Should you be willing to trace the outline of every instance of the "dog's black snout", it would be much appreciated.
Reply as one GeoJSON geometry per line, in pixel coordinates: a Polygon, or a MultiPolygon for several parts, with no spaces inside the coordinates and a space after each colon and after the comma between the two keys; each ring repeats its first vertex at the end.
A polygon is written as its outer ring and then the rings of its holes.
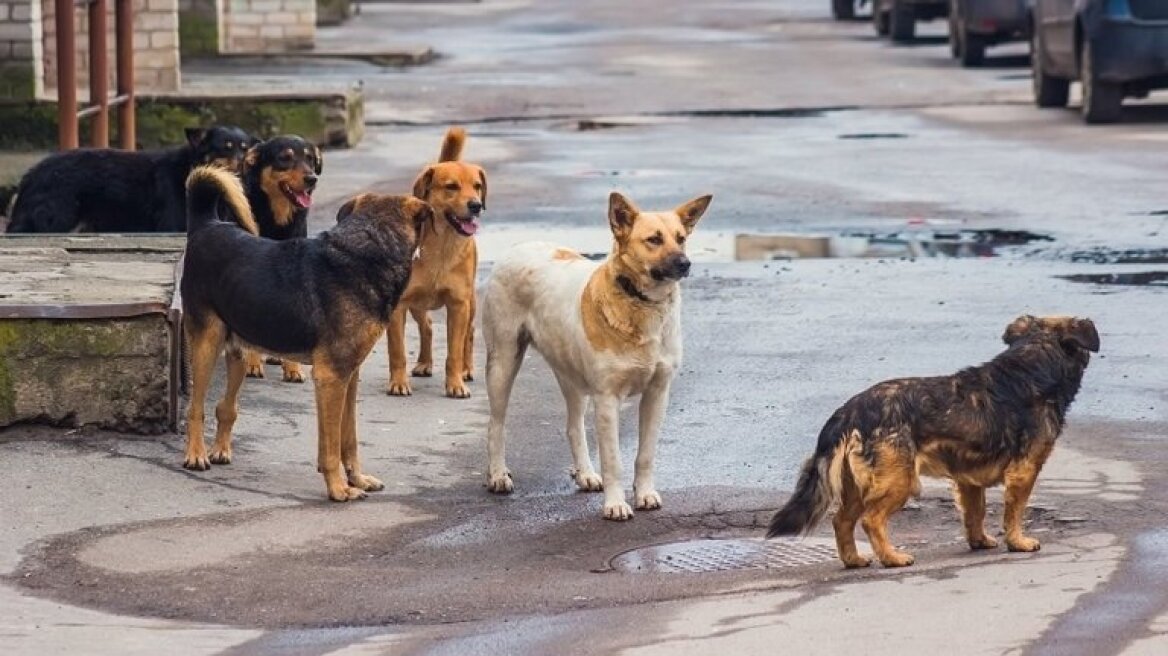
{"type": "Polygon", "coordinates": [[[673,263],[673,268],[679,278],[688,276],[691,268],[691,262],[686,255],[678,255],[673,263]]]}
{"type": "Polygon", "coordinates": [[[304,176],[303,180],[308,189],[313,189],[318,181],[318,177],[314,174],[311,173],[304,176]]]}
{"type": "Polygon", "coordinates": [[[476,199],[472,199],[467,202],[467,208],[470,213],[474,214],[478,214],[482,211],[483,207],[482,203],[476,199]]]}

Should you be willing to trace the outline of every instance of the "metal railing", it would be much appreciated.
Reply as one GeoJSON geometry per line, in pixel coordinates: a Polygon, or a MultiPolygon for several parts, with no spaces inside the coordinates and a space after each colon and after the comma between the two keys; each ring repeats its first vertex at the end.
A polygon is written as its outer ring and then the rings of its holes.
{"type": "Polygon", "coordinates": [[[81,119],[94,118],[91,140],[91,146],[109,147],[109,109],[118,106],[120,148],[134,150],[136,142],[135,105],[133,66],[133,21],[132,0],[115,0],[116,85],[118,90],[113,98],[109,97],[109,65],[107,52],[108,0],[55,0],[56,39],[58,59],[57,81],[58,91],[58,132],[59,148],[65,150],[79,148],[79,124],[81,119]],[[75,8],[87,5],[89,21],[89,105],[79,109],[77,96],[75,8]]]}

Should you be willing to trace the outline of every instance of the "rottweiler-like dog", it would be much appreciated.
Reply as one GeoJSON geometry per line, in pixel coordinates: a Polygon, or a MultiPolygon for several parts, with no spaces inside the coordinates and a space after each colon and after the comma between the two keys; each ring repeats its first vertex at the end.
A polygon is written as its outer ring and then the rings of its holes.
{"type": "Polygon", "coordinates": [[[137,152],[108,149],[81,149],[54,154],[41,161],[24,175],[18,187],[7,233],[115,232],[184,232],[186,228],[185,182],[194,167],[201,165],[216,165],[238,173],[249,149],[258,141],[239,128],[232,126],[216,126],[208,128],[189,128],[185,131],[187,143],[179,148],[137,152]]]}
{"type": "Polygon", "coordinates": [[[840,505],[833,522],[839,557],[847,567],[866,567],[871,561],[858,553],[853,530],[860,521],[880,562],[888,568],[912,565],[914,556],[894,549],[887,535],[887,520],[920,490],[918,474],[951,479],[963,519],[966,537],[971,549],[994,549],[998,542],[984,531],[985,488],[1004,483],[1004,534],[1009,551],[1034,552],[1040,548],[1039,541],[1022,533],[1022,516],[1038,476],[1064,426],[1065,416],[1077,393],[1091,353],[1100,350],[1100,340],[1095,325],[1087,318],[1021,316],[1010,324],[1002,337],[1008,348],[989,362],[948,376],[884,381],[853,397],[833,414],[820,432],[815,453],[804,465],[793,496],[771,521],[767,537],[805,533],[813,529],[836,499],[840,505]]]}
{"type": "Polygon", "coordinates": [[[363,195],[343,205],[336,226],[318,236],[277,241],[262,238],[238,178],[220,169],[204,166],[193,171],[188,184],[188,241],[180,287],[192,377],[184,467],[200,471],[232,460],[231,430],[238,413],[239,392],[245,376],[244,348],[256,349],[312,365],[318,416],[318,470],[323,474],[330,500],[349,501],[383,488],[382,482],[363,473],[358,455],[355,414],[359,367],[383,332],[409,278],[411,261],[423,224],[432,219],[433,211],[425,202],[410,196],[363,195]],[[227,370],[226,393],[216,408],[216,438],[209,454],[204,443],[204,404],[216,359],[225,349],[227,370]],[[231,214],[221,220],[221,207],[231,214]]]}
{"type": "MultiPolygon", "coordinates": [[[[261,237],[279,240],[307,237],[307,217],[318,178],[323,169],[323,159],[320,151],[315,145],[296,135],[283,135],[265,141],[253,147],[246,155],[243,178],[245,192],[261,237]]],[[[260,352],[245,351],[246,372],[249,377],[264,378],[264,360],[260,352]]],[[[272,360],[282,366],[283,380],[287,382],[303,382],[305,378],[298,362],[272,360]]]]}

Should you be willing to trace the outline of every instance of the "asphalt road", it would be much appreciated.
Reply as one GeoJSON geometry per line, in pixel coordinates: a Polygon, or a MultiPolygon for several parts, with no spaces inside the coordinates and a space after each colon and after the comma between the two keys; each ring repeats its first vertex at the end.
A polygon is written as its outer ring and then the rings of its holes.
{"type": "MultiPolygon", "coordinates": [[[[191,654],[770,653],[780,643],[795,653],[919,653],[1162,653],[1167,644],[1164,460],[1166,360],[1163,286],[1083,284],[1065,276],[1164,271],[1163,260],[1132,264],[1083,263],[1166,248],[1163,150],[1168,114],[1154,97],[1130,109],[1123,125],[1087,129],[1073,112],[1031,108],[1024,45],[995,49],[986,70],[960,70],[948,57],[941,24],[927,25],[914,48],[874,40],[868,23],[831,23],[826,0],[683,2],[677,0],[486,2],[364,6],[359,20],[320,32],[322,44],[431,44],[444,57],[408,71],[290,60],[266,71],[206,71],[247,80],[351,76],[364,82],[371,128],[358,149],[328,153],[312,225],[325,229],[342,201],[360,190],[403,192],[436,152],[446,125],[461,122],[471,133],[466,156],[489,170],[490,196],[481,244],[484,277],[501,249],[535,235],[594,253],[607,249],[604,198],[618,188],[646,208],[667,208],[705,192],[716,197],[692,244],[698,265],[685,286],[685,365],[676,381],[657,461],[665,508],[620,525],[599,519],[599,498],[573,492],[560,396],[539,356],[530,356],[517,385],[509,423],[509,460],[518,488],[510,498],[491,497],[484,489],[486,398],[480,381],[465,402],[442,398],[440,379],[421,380],[410,399],[387,398],[384,344],[364,366],[360,410],[363,460],[389,489],[359,504],[329,505],[314,470],[312,389],[266,379],[245,384],[234,464],[198,474],[180,469],[181,440],[25,428],[0,432],[0,645],[6,653],[159,653],[191,654]],[[912,572],[842,572],[830,558],[795,568],[674,574],[625,572],[630,549],[702,538],[752,541],[790,488],[823,420],[845,398],[883,377],[947,373],[994,356],[1005,324],[1025,312],[1082,314],[1099,324],[1104,349],[1089,369],[1066,434],[1037,489],[1029,528],[1046,543],[1038,555],[968,554],[943,485],[934,485],[893,523],[894,537],[919,555],[912,572]],[[998,249],[993,257],[903,257],[894,248],[886,258],[735,261],[734,238],[744,234],[881,235],[994,230],[1027,231],[1050,239],[998,249]]],[[[622,416],[622,435],[633,435],[635,403],[622,416]]],[[[622,457],[631,464],[636,440],[626,439],[622,457]]]]}

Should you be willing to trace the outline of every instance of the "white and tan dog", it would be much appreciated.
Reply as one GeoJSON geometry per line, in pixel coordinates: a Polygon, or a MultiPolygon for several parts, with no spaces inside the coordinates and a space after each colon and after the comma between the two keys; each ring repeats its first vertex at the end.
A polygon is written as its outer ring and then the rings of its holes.
{"type": "Polygon", "coordinates": [[[509,494],[514,486],[505,462],[504,423],[512,386],[528,345],[534,346],[553,369],[567,405],[567,433],[574,463],[573,476],[580,490],[605,492],[603,517],[615,520],[630,520],[634,511],[625,500],[618,440],[618,410],[624,397],[641,394],[638,451],[635,465],[634,492],[637,509],[658,509],[662,503],[654,483],[653,467],[657,437],[667,403],[671,382],[682,358],[679,280],[689,275],[690,262],[685,253],[685,243],[713,197],[704,195],[667,212],[640,212],[626,197],[614,192],[609,199],[609,222],[614,238],[613,251],[599,267],[574,251],[542,243],[519,245],[495,266],[483,297],[483,328],[487,352],[489,491],[509,494]],[[602,476],[597,476],[590,460],[584,432],[584,413],[588,398],[593,402],[602,476]]]}

